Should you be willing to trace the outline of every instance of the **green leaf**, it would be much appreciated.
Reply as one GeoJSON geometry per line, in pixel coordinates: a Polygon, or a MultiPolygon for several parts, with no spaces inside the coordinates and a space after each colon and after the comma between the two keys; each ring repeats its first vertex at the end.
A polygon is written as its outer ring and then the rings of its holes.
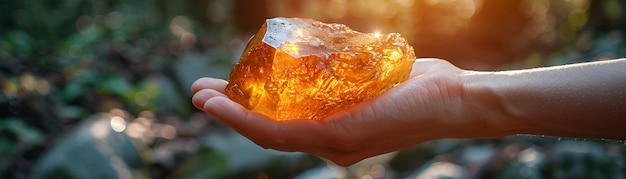
{"type": "Polygon", "coordinates": [[[132,90],[132,85],[120,76],[111,76],[113,77],[106,78],[102,83],[98,83],[99,90],[112,94],[117,95],[123,96],[131,94],[132,90]]]}
{"type": "Polygon", "coordinates": [[[30,54],[33,52],[34,46],[34,41],[31,36],[27,33],[23,31],[19,30],[13,30],[15,31],[8,32],[4,37],[10,46],[9,50],[13,52],[13,54],[30,54]]]}
{"type": "Polygon", "coordinates": [[[20,141],[23,142],[30,144],[38,144],[42,142],[44,137],[43,136],[41,132],[37,129],[29,126],[25,124],[24,123],[21,119],[15,118],[10,118],[5,121],[6,129],[7,129],[12,132],[14,132],[20,141]]]}

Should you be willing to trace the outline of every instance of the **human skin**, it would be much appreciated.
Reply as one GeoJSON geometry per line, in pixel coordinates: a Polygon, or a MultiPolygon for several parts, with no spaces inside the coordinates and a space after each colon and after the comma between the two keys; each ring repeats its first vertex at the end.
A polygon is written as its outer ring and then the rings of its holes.
{"type": "Polygon", "coordinates": [[[494,138],[518,134],[529,134],[568,137],[616,139],[621,140],[626,139],[626,59],[611,60],[522,70],[484,72],[459,69],[446,61],[438,59],[416,59],[408,80],[381,95],[343,111],[332,114],[320,120],[298,120],[276,121],[247,109],[229,99],[224,93],[224,89],[228,82],[220,79],[210,78],[199,78],[192,86],[194,106],[220,119],[241,134],[262,147],[289,152],[305,152],[323,157],[343,166],[347,166],[369,157],[410,147],[426,141],[447,138],[494,138]]]}

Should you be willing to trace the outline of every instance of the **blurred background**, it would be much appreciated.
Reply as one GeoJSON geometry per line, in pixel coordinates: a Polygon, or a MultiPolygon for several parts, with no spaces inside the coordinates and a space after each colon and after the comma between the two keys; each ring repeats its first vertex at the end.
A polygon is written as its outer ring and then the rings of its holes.
{"type": "Polygon", "coordinates": [[[626,2],[619,0],[526,0],[511,1],[491,0],[268,0],[250,1],[238,0],[140,1],[120,0],[59,0],[51,1],[24,0],[20,1],[3,1],[0,7],[0,178],[322,178],[626,178],[626,141],[572,139],[543,136],[514,136],[496,139],[470,140],[446,139],[428,142],[405,150],[372,158],[347,168],[335,166],[318,157],[301,153],[288,153],[262,149],[236,133],[220,121],[193,108],[191,104],[190,84],[197,78],[207,76],[226,78],[239,57],[248,39],[267,18],[280,16],[313,18],[325,22],[344,23],[356,30],[364,32],[401,33],[414,46],[417,56],[443,58],[462,68],[478,70],[500,70],[528,68],[625,57],[626,2]]]}

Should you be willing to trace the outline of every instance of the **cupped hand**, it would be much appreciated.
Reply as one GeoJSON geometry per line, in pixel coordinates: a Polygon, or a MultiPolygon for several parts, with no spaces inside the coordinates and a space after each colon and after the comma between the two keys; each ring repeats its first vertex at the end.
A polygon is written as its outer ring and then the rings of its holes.
{"type": "Polygon", "coordinates": [[[464,108],[463,101],[463,86],[460,75],[466,72],[443,60],[437,59],[417,59],[413,65],[412,71],[408,80],[386,92],[368,101],[354,106],[347,110],[334,113],[321,120],[299,120],[275,121],[263,115],[253,112],[234,102],[225,95],[224,89],[228,82],[220,79],[210,78],[200,78],[192,86],[193,97],[192,101],[194,106],[220,119],[261,147],[290,152],[294,151],[310,153],[323,157],[343,166],[351,165],[363,159],[374,156],[410,147],[419,143],[435,139],[460,136],[462,131],[471,132],[482,124],[474,124],[462,117],[464,108]]]}

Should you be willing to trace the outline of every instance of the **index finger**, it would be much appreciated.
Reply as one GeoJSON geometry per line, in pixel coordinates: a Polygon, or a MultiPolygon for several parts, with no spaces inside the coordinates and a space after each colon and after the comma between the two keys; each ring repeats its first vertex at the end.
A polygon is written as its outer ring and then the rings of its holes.
{"type": "Polygon", "coordinates": [[[215,97],[206,101],[204,105],[204,111],[216,117],[226,123],[241,134],[252,140],[257,144],[265,148],[270,148],[283,151],[302,151],[307,148],[317,148],[324,147],[334,140],[327,140],[333,136],[327,136],[333,133],[326,130],[333,130],[324,126],[320,121],[312,120],[300,119],[284,121],[277,121],[261,114],[250,111],[246,109],[242,106],[224,97],[215,97]]]}
{"type": "Polygon", "coordinates": [[[228,83],[228,82],[222,79],[208,77],[204,77],[197,80],[192,84],[191,89],[193,94],[194,94],[203,89],[212,89],[217,91],[221,93],[224,93],[225,88],[228,83]]]}

